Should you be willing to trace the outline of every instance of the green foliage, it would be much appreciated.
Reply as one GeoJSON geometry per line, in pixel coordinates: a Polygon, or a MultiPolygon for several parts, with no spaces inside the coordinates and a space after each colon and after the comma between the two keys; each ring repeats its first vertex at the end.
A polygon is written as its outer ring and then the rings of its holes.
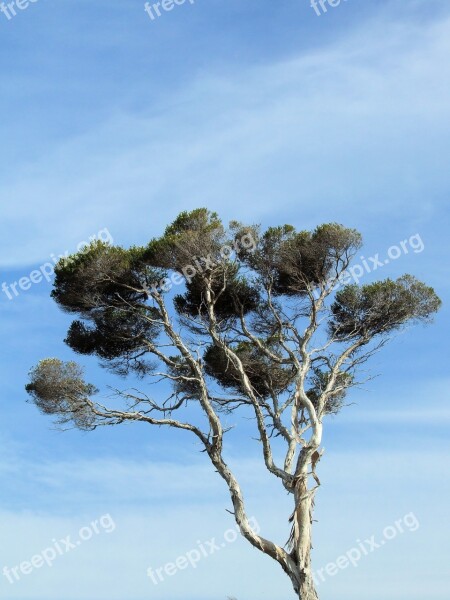
{"type": "Polygon", "coordinates": [[[208,318],[205,300],[206,291],[209,286],[215,305],[215,313],[219,321],[238,317],[241,307],[244,315],[256,309],[259,302],[259,293],[249,280],[239,273],[239,265],[232,263],[223,251],[225,247],[232,249],[235,241],[225,229],[217,214],[203,208],[181,213],[173,223],[167,227],[163,236],[151,241],[146,250],[145,258],[152,266],[183,273],[185,277],[186,292],[177,295],[174,302],[178,314],[194,317],[208,318]]]}
{"type": "Polygon", "coordinates": [[[52,296],[66,312],[77,313],[84,319],[74,321],[70,327],[65,341],[72,349],[81,354],[94,354],[101,358],[110,369],[122,375],[132,371],[142,375],[150,370],[151,365],[142,355],[146,353],[146,342],[155,340],[158,334],[158,329],[150,319],[159,317],[156,310],[145,306],[148,295],[148,287],[156,282],[161,273],[145,265],[145,249],[133,247],[129,250],[109,246],[103,243],[95,242],[82,252],[58,263],[52,296]]]}
{"type": "Polygon", "coordinates": [[[386,334],[409,322],[427,322],[440,307],[442,303],[432,288],[427,286],[410,275],[405,275],[395,281],[389,279],[364,286],[350,285],[337,292],[335,301],[331,308],[333,317],[329,326],[330,334],[340,340],[359,338],[371,339],[375,335],[386,334]]]}
{"type": "Polygon", "coordinates": [[[193,211],[181,213],[173,223],[167,227],[163,236],[151,241],[145,250],[145,258],[149,265],[159,268],[176,271],[181,273],[185,268],[193,265],[196,258],[202,261],[208,257],[217,262],[221,262],[220,250],[227,241],[224,228],[216,213],[212,213],[206,209],[198,209],[193,211]]]}
{"type": "MultiPolygon", "coordinates": [[[[360,342],[357,352],[377,336],[388,337],[391,332],[408,323],[428,321],[442,304],[434,290],[409,275],[364,286],[350,285],[337,292],[331,306],[312,307],[317,289],[331,289],[333,282],[347,266],[361,244],[360,233],[335,223],[322,225],[311,232],[297,231],[290,225],[271,227],[261,234],[259,226],[232,222],[227,231],[216,214],[202,208],[180,214],[159,239],[154,239],[145,247],[133,247],[127,250],[96,241],[79,253],[58,262],[52,296],[65,311],[79,316],[70,327],[65,341],[76,353],[99,356],[104,366],[123,376],[130,374],[156,376],[162,367],[173,384],[177,395],[185,399],[200,398],[200,383],[179,346],[179,357],[164,361],[165,347],[176,348],[173,325],[165,320],[161,280],[172,270],[183,274],[185,286],[173,300],[180,324],[189,327],[189,337],[177,332],[191,352],[202,359],[201,368],[223,388],[248,398],[240,373],[225,351],[210,338],[219,335],[241,362],[254,393],[264,400],[293,390],[295,374],[291,352],[301,360],[300,348],[306,325],[315,309],[319,310],[318,321],[325,323],[333,342],[360,342]],[[223,252],[224,246],[236,253],[231,256],[223,252]],[[255,337],[265,346],[265,353],[255,341],[255,337]],[[247,329],[243,329],[241,319],[244,315],[247,329]]],[[[87,398],[94,389],[83,382],[81,369],[74,364],[50,359],[40,363],[32,372],[27,390],[41,411],[72,420],[81,427],[89,428],[94,425],[87,398]]],[[[325,402],[324,413],[337,413],[342,406],[348,388],[354,385],[353,374],[340,372],[329,390],[331,366],[328,370],[311,369],[308,378],[310,388],[306,393],[317,408],[325,402]]],[[[349,372],[359,364],[359,355],[351,354],[349,372]]],[[[325,356],[322,366],[331,364],[325,356]]]]}
{"type": "MultiPolygon", "coordinates": [[[[348,388],[352,386],[354,380],[353,376],[345,372],[339,372],[335,382],[327,396],[323,412],[326,414],[337,414],[341,409],[347,393],[348,388]]],[[[307,391],[308,398],[310,399],[316,409],[318,408],[320,399],[326,390],[330,382],[330,373],[319,369],[314,369],[311,380],[312,388],[307,391]]]]}
{"type": "Polygon", "coordinates": [[[199,399],[201,392],[201,388],[195,373],[185,359],[179,356],[173,356],[169,358],[175,363],[175,366],[169,368],[169,372],[174,378],[179,377],[172,381],[174,391],[177,396],[182,396],[184,400],[193,399],[199,399]],[[181,375],[185,378],[179,378],[181,375]]]}
{"type": "MultiPolygon", "coordinates": [[[[241,361],[253,389],[260,398],[268,398],[272,393],[277,395],[286,390],[293,380],[293,370],[289,367],[285,367],[271,360],[256,346],[248,342],[242,342],[231,348],[241,361]]],[[[205,362],[206,372],[220,383],[224,388],[232,389],[245,396],[245,389],[241,382],[239,371],[229,359],[224,351],[216,346],[209,346],[203,357],[205,362]]],[[[275,348],[270,349],[276,354],[275,348]]]]}
{"type": "Polygon", "coordinates": [[[165,231],[165,236],[179,235],[185,233],[191,233],[195,231],[200,231],[206,234],[222,229],[222,224],[216,212],[212,212],[205,208],[200,208],[189,211],[184,211],[179,214],[172,224],[167,227],[165,231]]]}
{"type": "Polygon", "coordinates": [[[361,235],[356,231],[334,223],[321,225],[312,232],[303,231],[298,233],[291,225],[270,228],[260,237],[257,250],[253,253],[241,252],[242,259],[260,275],[265,285],[270,287],[275,294],[290,296],[302,296],[327,283],[330,278],[335,277],[345,268],[351,257],[361,245],[361,235]]]}
{"type": "Polygon", "coordinates": [[[55,300],[64,310],[81,314],[87,317],[99,309],[114,306],[120,306],[126,303],[135,303],[145,300],[147,296],[145,289],[160,279],[161,273],[147,267],[144,260],[146,251],[135,247],[128,250],[117,247],[112,247],[102,242],[93,242],[88,248],[66,259],[62,259],[56,266],[54,288],[52,296],[55,300]]]}
{"type": "Polygon", "coordinates": [[[95,416],[86,400],[97,391],[95,387],[84,382],[82,368],[74,362],[63,362],[55,358],[42,360],[30,373],[30,383],[27,384],[26,389],[41,412],[48,415],[56,415],[59,419],[58,423],[62,424],[72,421],[78,428],[87,430],[92,429],[95,423],[95,416]]]}
{"type": "Polygon", "coordinates": [[[106,361],[114,361],[109,365],[117,372],[124,375],[131,371],[143,375],[150,371],[153,364],[142,358],[147,352],[147,345],[149,341],[153,342],[159,336],[159,328],[149,320],[149,313],[157,318],[157,310],[149,308],[146,312],[142,309],[123,309],[111,308],[97,312],[92,319],[93,325],[89,325],[77,320],[71,324],[65,341],[75,352],[86,355],[95,355],[106,361]]]}
{"type": "Polygon", "coordinates": [[[204,318],[208,316],[205,298],[207,283],[211,286],[212,299],[215,303],[214,313],[219,321],[226,321],[230,319],[237,318],[241,311],[244,315],[257,309],[260,301],[258,289],[251,285],[245,278],[238,275],[238,267],[228,264],[210,274],[208,279],[201,275],[196,276],[186,284],[186,292],[181,295],[177,295],[174,300],[175,307],[178,313],[196,317],[200,316],[204,318]]]}

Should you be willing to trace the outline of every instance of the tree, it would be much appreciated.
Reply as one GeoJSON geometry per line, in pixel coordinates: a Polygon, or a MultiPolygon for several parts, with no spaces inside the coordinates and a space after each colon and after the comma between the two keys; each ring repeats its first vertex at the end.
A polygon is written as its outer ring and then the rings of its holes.
{"type": "Polygon", "coordinates": [[[311,529],[314,498],[320,483],[315,469],[322,455],[321,443],[324,418],[341,410],[349,389],[360,383],[360,367],[400,329],[411,323],[428,322],[442,304],[434,291],[410,275],[361,286],[345,284],[349,263],[361,246],[360,233],[337,224],[325,224],[311,232],[295,230],[292,226],[273,227],[265,231],[233,221],[226,229],[216,214],[204,209],[181,213],[161,237],[142,247],[122,248],[95,241],[83,251],[59,262],[52,296],[64,311],[79,316],[70,327],[65,342],[77,353],[97,356],[103,366],[122,376],[137,375],[147,382],[170,381],[171,393],[161,401],[140,391],[115,390],[122,403],[121,409],[106,407],[93,399],[97,389],[84,381],[82,369],[74,362],[64,363],[54,358],[41,361],[31,372],[27,390],[40,411],[57,417],[59,424],[71,423],[85,430],[132,421],[180,429],[195,435],[228,487],[239,531],[253,546],[279,563],[290,579],[296,596],[302,600],[317,600],[311,569],[311,529]],[[289,540],[285,545],[263,538],[251,528],[239,482],[224,460],[224,415],[245,407],[252,410],[266,468],[293,497],[289,540]],[[186,417],[186,410],[193,404],[200,408],[201,418],[194,423],[186,417]],[[273,450],[275,443],[284,445],[284,462],[277,465],[273,450]],[[183,293],[172,296],[171,287],[183,285],[183,293]]]}

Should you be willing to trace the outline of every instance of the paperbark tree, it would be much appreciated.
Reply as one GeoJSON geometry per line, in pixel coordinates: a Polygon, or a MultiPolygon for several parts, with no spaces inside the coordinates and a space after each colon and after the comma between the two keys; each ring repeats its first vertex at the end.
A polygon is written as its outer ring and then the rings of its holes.
{"type": "Polygon", "coordinates": [[[302,600],[317,600],[311,569],[311,529],[314,498],[320,483],[315,469],[321,457],[322,430],[325,416],[340,412],[349,389],[359,383],[358,370],[399,329],[413,322],[428,322],[441,304],[434,291],[410,275],[361,286],[344,284],[348,266],[361,245],[360,233],[336,224],[324,224],[312,232],[297,232],[292,226],[274,227],[262,233],[259,227],[232,222],[226,229],[215,213],[200,209],[180,215],[164,234],[144,247],[121,248],[94,241],[87,249],[58,263],[53,298],[65,311],[79,315],[69,328],[66,343],[78,353],[97,356],[103,365],[124,377],[136,374],[146,382],[170,381],[172,392],[161,400],[137,390],[115,390],[123,406],[108,408],[94,399],[97,390],[83,379],[83,370],[75,363],[46,358],[32,370],[27,390],[42,413],[55,415],[59,423],[87,429],[133,421],[183,430],[196,436],[229,489],[234,515],[243,536],[256,548],[278,562],[291,581],[296,596],[302,600]],[[292,496],[292,511],[286,545],[264,538],[251,528],[241,487],[224,459],[224,414],[238,412],[243,406],[252,410],[266,468],[292,496]],[[201,419],[192,422],[191,404],[201,407],[201,419]],[[282,463],[275,461],[274,446],[284,446],[282,463]],[[182,293],[174,296],[170,288],[183,284],[182,293]]]}

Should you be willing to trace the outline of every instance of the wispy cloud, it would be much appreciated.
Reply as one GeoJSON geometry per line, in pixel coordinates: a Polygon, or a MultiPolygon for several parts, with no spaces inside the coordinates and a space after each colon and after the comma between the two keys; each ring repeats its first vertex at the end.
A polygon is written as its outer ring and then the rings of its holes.
{"type": "MultiPolygon", "coordinates": [[[[113,535],[97,537],[50,568],[37,571],[14,586],[0,582],[11,599],[42,598],[35,589],[45,589],[46,600],[59,599],[68,582],[77,581],[77,595],[67,593],[68,600],[146,598],[150,593],[162,600],[186,600],[186,588],[195,592],[197,598],[220,600],[232,593],[253,600],[274,598],[283,591],[288,597],[290,591],[275,565],[240,541],[200,564],[196,570],[181,572],[156,589],[146,577],[146,567],[164,564],[190,549],[200,540],[218,538],[233,524],[232,517],[223,510],[229,506],[227,492],[220,493],[220,482],[208,466],[110,459],[52,461],[42,464],[31,457],[25,458],[19,449],[12,449],[7,463],[17,450],[22,457],[14,465],[16,473],[4,472],[4,482],[20,475],[29,487],[28,492],[35,506],[40,493],[45,489],[54,502],[53,509],[26,506],[0,511],[1,538],[9,540],[2,553],[3,564],[13,566],[46,547],[50,541],[71,534],[101,514],[110,513],[117,527],[113,535]],[[233,576],[244,561],[249,575],[244,581],[233,576]]],[[[407,512],[414,511],[422,525],[417,535],[406,544],[400,539],[375,557],[362,563],[352,578],[357,586],[354,591],[344,574],[322,586],[324,596],[333,589],[337,599],[357,599],[362,584],[361,580],[374,577],[383,562],[383,582],[373,583],[372,594],[382,594],[386,583],[401,577],[405,585],[399,599],[414,598],[415,580],[401,570],[423,548],[440,542],[446,508],[445,497],[434,502],[433,515],[429,513],[429,490],[436,478],[441,476],[440,450],[406,452],[383,449],[356,453],[352,450],[327,453],[319,468],[324,484],[318,495],[315,564],[320,567],[352,545],[357,538],[371,535],[407,512]],[[400,546],[402,554],[401,564],[396,557],[400,546]]],[[[251,478],[249,509],[257,518],[263,533],[283,542],[289,531],[290,502],[257,462],[248,461],[239,469],[244,489],[251,478]]],[[[432,561],[434,568],[443,561],[431,554],[422,557],[424,569],[432,561]]]]}
{"type": "Polygon", "coordinates": [[[303,53],[297,58],[263,67],[245,67],[231,76],[197,78],[174,100],[162,100],[158,113],[124,113],[79,137],[60,142],[34,163],[21,165],[0,188],[0,193],[8,199],[3,218],[4,234],[0,239],[1,262],[4,267],[35,263],[78,242],[94,227],[108,227],[118,242],[145,241],[181,209],[199,204],[221,208],[226,217],[254,218],[254,205],[258,204],[258,221],[279,212],[302,214],[302,222],[313,225],[324,216],[329,219],[339,204],[340,221],[351,215],[353,220],[391,208],[393,218],[400,215],[411,202],[421,199],[420,219],[428,220],[435,212],[437,197],[446,186],[443,148],[447,141],[450,104],[450,85],[446,63],[450,49],[450,19],[426,23],[372,21],[326,48],[303,53]]]}
{"type": "MultiPolygon", "coordinates": [[[[145,243],[182,209],[202,205],[219,210],[224,217],[266,222],[291,221],[303,229],[331,219],[364,229],[375,239],[375,253],[416,232],[423,234],[426,251],[396,263],[399,269],[414,259],[413,271],[446,284],[446,227],[441,211],[448,199],[447,158],[450,109],[450,78],[447,66],[450,47],[450,18],[436,11],[423,20],[405,10],[403,2],[381,2],[379,15],[332,35],[332,42],[298,45],[297,50],[262,61],[234,61],[233,68],[202,70],[191,56],[189,74],[172,86],[171,73],[153,95],[133,75],[120,82],[130,101],[108,103],[104,120],[80,117],[84,127],[69,127],[42,142],[38,135],[46,126],[35,123],[30,137],[42,151],[23,153],[28,158],[3,166],[0,262],[6,282],[28,272],[51,255],[69,251],[88,235],[107,227],[118,244],[145,243]],[[149,95],[153,104],[143,108],[149,95]]],[[[2,563],[14,566],[42,549],[52,538],[66,535],[108,511],[117,523],[116,535],[97,539],[50,570],[37,572],[13,588],[0,579],[0,588],[10,600],[141,600],[152,595],[159,600],[187,600],[186,589],[198,600],[224,600],[228,595],[249,600],[271,600],[292,593],[276,566],[241,541],[194,570],[181,573],[156,590],[146,578],[146,567],[165,563],[194,546],[197,540],[219,535],[232,524],[228,491],[195,446],[183,452],[177,440],[175,462],[167,462],[163,435],[155,436],[149,449],[146,429],[116,429],[113,434],[50,436],[49,423],[24,402],[23,382],[28,367],[41,356],[61,352],[67,316],[49,307],[48,288],[41,287],[1,307],[4,344],[2,367],[4,404],[0,438],[1,505],[2,563]],[[245,563],[247,579],[235,577],[245,563]]],[[[425,596],[444,600],[446,591],[444,544],[447,513],[445,471],[448,380],[432,380],[445,370],[444,354],[418,333],[409,346],[386,350],[384,366],[389,376],[377,393],[350,399],[361,403],[328,423],[320,475],[323,484],[318,495],[314,561],[319,567],[349,548],[358,537],[370,534],[413,510],[423,525],[414,540],[394,544],[348,576],[344,573],[320,591],[335,600],[422,600],[425,596]],[[427,588],[420,587],[427,572],[427,588]]],[[[238,431],[230,444],[229,461],[237,469],[250,508],[267,536],[284,543],[289,533],[290,499],[264,471],[257,442],[247,445],[238,431]]],[[[86,62],[76,60],[82,44],[78,28],[70,40],[71,65],[77,72],[62,95],[73,113],[92,96],[80,89],[85,68],[90,72],[83,84],[92,86],[95,70],[88,49],[86,62]]],[[[129,3],[119,2],[106,11],[114,20],[114,36],[108,26],[85,34],[113,59],[132,34],[125,33],[123,9],[129,17],[129,3]]],[[[39,102],[50,97],[55,83],[32,71],[29,54],[22,54],[22,70],[9,76],[13,98],[32,87],[39,102]]],[[[21,106],[15,107],[14,137],[29,125],[21,106]]],[[[63,120],[52,97],[47,114],[56,131],[63,120]]],[[[89,375],[101,385],[104,379],[90,361],[89,375]]],[[[443,3],[417,0],[409,3],[414,9],[443,3]]],[[[83,17],[91,20],[92,3],[83,0],[83,17]]],[[[39,31],[33,21],[22,19],[16,26],[39,31]]],[[[135,43],[144,60],[148,48],[141,38],[135,43]]],[[[232,16],[238,21],[243,2],[234,2],[232,16]]],[[[55,29],[60,43],[70,27],[55,29]]],[[[240,56],[232,38],[226,49],[240,56]]],[[[43,52],[32,36],[32,52],[43,52]]],[[[432,335],[443,341],[443,326],[432,335]]],[[[272,12],[287,11],[274,4],[272,12]]]]}

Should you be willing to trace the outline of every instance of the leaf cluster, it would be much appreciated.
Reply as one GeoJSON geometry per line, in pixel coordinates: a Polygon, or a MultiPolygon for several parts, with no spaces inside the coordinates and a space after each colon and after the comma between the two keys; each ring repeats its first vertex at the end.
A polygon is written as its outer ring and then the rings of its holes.
{"type": "Polygon", "coordinates": [[[60,424],[73,422],[77,428],[88,430],[93,428],[96,419],[88,400],[90,396],[96,393],[96,388],[90,384],[84,383],[82,367],[73,362],[64,363],[58,359],[52,358],[43,360],[30,372],[30,381],[26,386],[26,390],[42,413],[57,416],[60,424]]]}

